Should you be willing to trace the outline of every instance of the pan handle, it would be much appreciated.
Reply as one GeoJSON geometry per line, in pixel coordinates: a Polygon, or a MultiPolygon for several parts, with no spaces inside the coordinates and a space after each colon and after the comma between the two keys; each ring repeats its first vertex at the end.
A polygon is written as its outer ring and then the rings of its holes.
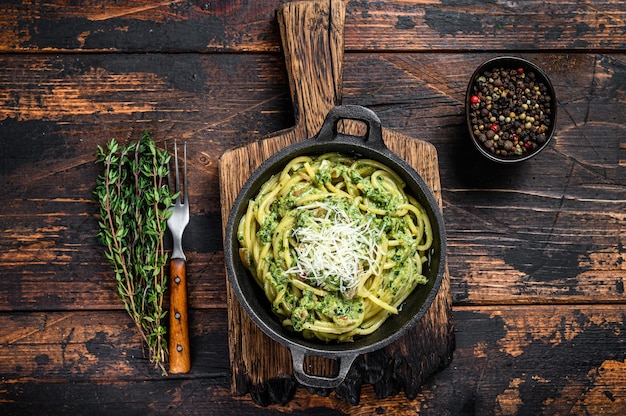
{"type": "Polygon", "coordinates": [[[360,121],[366,124],[367,128],[366,134],[363,137],[366,144],[371,147],[382,148],[386,147],[383,140],[381,122],[378,116],[371,110],[365,107],[357,105],[341,105],[333,108],[329,111],[321,128],[316,138],[320,141],[330,141],[335,139],[340,135],[337,128],[339,120],[353,120],[360,121]]]}
{"type": "Polygon", "coordinates": [[[290,349],[292,357],[294,375],[297,381],[301,384],[310,387],[315,388],[332,389],[336,388],[343,383],[352,364],[359,354],[349,353],[334,352],[331,358],[339,360],[339,371],[337,375],[333,377],[327,377],[308,374],[304,371],[304,361],[307,356],[312,356],[316,354],[307,354],[305,350],[291,344],[290,349]]]}

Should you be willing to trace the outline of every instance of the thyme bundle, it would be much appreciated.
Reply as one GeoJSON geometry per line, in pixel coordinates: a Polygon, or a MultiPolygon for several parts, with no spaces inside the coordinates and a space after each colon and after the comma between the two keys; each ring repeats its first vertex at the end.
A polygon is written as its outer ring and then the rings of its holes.
{"type": "Polygon", "coordinates": [[[125,307],[140,333],[150,361],[166,375],[165,364],[168,358],[168,352],[165,322],[166,311],[163,307],[164,294],[167,287],[167,276],[164,266],[168,259],[163,242],[167,219],[171,214],[168,209],[172,204],[173,197],[167,185],[169,153],[157,148],[149,132],[145,132],[139,141],[124,146],[113,139],[104,147],[98,146],[96,162],[104,165],[104,173],[98,177],[94,195],[99,205],[100,216],[98,237],[105,247],[105,254],[115,274],[117,292],[125,307]]]}

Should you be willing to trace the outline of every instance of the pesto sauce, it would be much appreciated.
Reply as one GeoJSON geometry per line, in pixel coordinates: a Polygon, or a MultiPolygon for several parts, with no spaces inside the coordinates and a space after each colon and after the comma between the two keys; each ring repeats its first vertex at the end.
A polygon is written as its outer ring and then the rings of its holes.
{"type": "MultiPolygon", "coordinates": [[[[269,268],[264,278],[276,294],[283,294],[279,304],[273,304],[274,311],[280,315],[289,317],[290,323],[294,330],[299,332],[306,331],[307,323],[312,325],[318,320],[331,320],[339,326],[346,327],[359,322],[363,317],[365,300],[356,293],[362,272],[348,274],[335,270],[333,265],[344,265],[350,262],[350,256],[332,253],[359,253],[358,269],[366,269],[372,265],[383,235],[390,239],[399,240],[403,243],[394,247],[394,255],[387,260],[394,263],[393,267],[385,272],[378,290],[378,297],[386,292],[394,295],[415,285],[416,279],[425,284],[424,276],[416,276],[415,266],[418,242],[405,233],[406,223],[404,219],[393,215],[405,201],[386,187],[382,178],[378,177],[379,183],[372,185],[371,174],[378,169],[367,164],[359,165],[354,169],[343,164],[322,159],[313,178],[307,177],[309,186],[297,183],[284,195],[274,201],[257,232],[257,238],[264,244],[270,243],[280,221],[287,215],[294,215],[294,224],[290,239],[296,242],[289,253],[293,264],[287,265],[287,270],[281,268],[280,261],[270,256],[266,259],[269,268]],[[341,251],[331,252],[320,257],[319,252],[325,252],[325,245],[318,246],[313,243],[328,241],[327,234],[317,229],[326,226],[332,227],[338,224],[352,227],[346,235],[359,236],[341,251]],[[339,179],[344,185],[342,191],[359,197],[349,197],[334,193],[327,197],[300,202],[305,206],[298,207],[298,201],[304,201],[303,197],[309,194],[330,193],[326,188],[334,179],[339,179]],[[312,249],[306,252],[313,257],[299,256],[304,240],[300,240],[302,229],[313,236],[312,249]],[[289,290],[293,279],[299,279],[314,288],[323,289],[326,293],[304,289],[300,292],[289,290]],[[383,211],[383,215],[364,210],[359,206],[364,203],[383,211]],[[299,260],[311,260],[307,267],[303,267],[299,260]],[[329,269],[316,270],[310,266],[320,265],[329,269]]],[[[331,234],[331,239],[346,241],[344,234],[331,234]]],[[[283,251],[282,240],[277,251],[283,251]]]]}

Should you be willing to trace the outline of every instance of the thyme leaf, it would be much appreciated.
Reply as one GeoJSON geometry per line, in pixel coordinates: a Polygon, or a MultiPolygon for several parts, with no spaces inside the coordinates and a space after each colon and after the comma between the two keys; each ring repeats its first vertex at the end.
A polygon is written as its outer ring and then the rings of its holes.
{"type": "Polygon", "coordinates": [[[104,147],[98,146],[96,154],[96,163],[103,165],[103,173],[98,177],[93,197],[99,205],[99,229],[97,236],[105,248],[105,255],[113,271],[118,295],[141,335],[150,362],[166,376],[167,372],[165,365],[168,359],[167,332],[165,325],[166,311],[163,304],[168,278],[164,267],[167,261],[167,254],[163,244],[167,218],[171,215],[169,208],[175,195],[171,194],[167,184],[169,153],[157,148],[150,134],[146,130],[139,141],[124,145],[113,139],[104,147]]]}

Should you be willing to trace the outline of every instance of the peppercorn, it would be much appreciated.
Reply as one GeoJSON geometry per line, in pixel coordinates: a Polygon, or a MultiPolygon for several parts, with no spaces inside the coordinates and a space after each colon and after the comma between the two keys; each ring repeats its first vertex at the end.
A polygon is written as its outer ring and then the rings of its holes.
{"type": "Polygon", "coordinates": [[[488,151],[498,156],[513,157],[523,155],[533,151],[545,143],[547,139],[546,134],[551,124],[550,97],[546,86],[533,71],[522,67],[510,68],[498,67],[485,71],[477,77],[471,88],[471,94],[470,98],[471,108],[470,120],[474,131],[478,131],[479,141],[488,151]]]}

